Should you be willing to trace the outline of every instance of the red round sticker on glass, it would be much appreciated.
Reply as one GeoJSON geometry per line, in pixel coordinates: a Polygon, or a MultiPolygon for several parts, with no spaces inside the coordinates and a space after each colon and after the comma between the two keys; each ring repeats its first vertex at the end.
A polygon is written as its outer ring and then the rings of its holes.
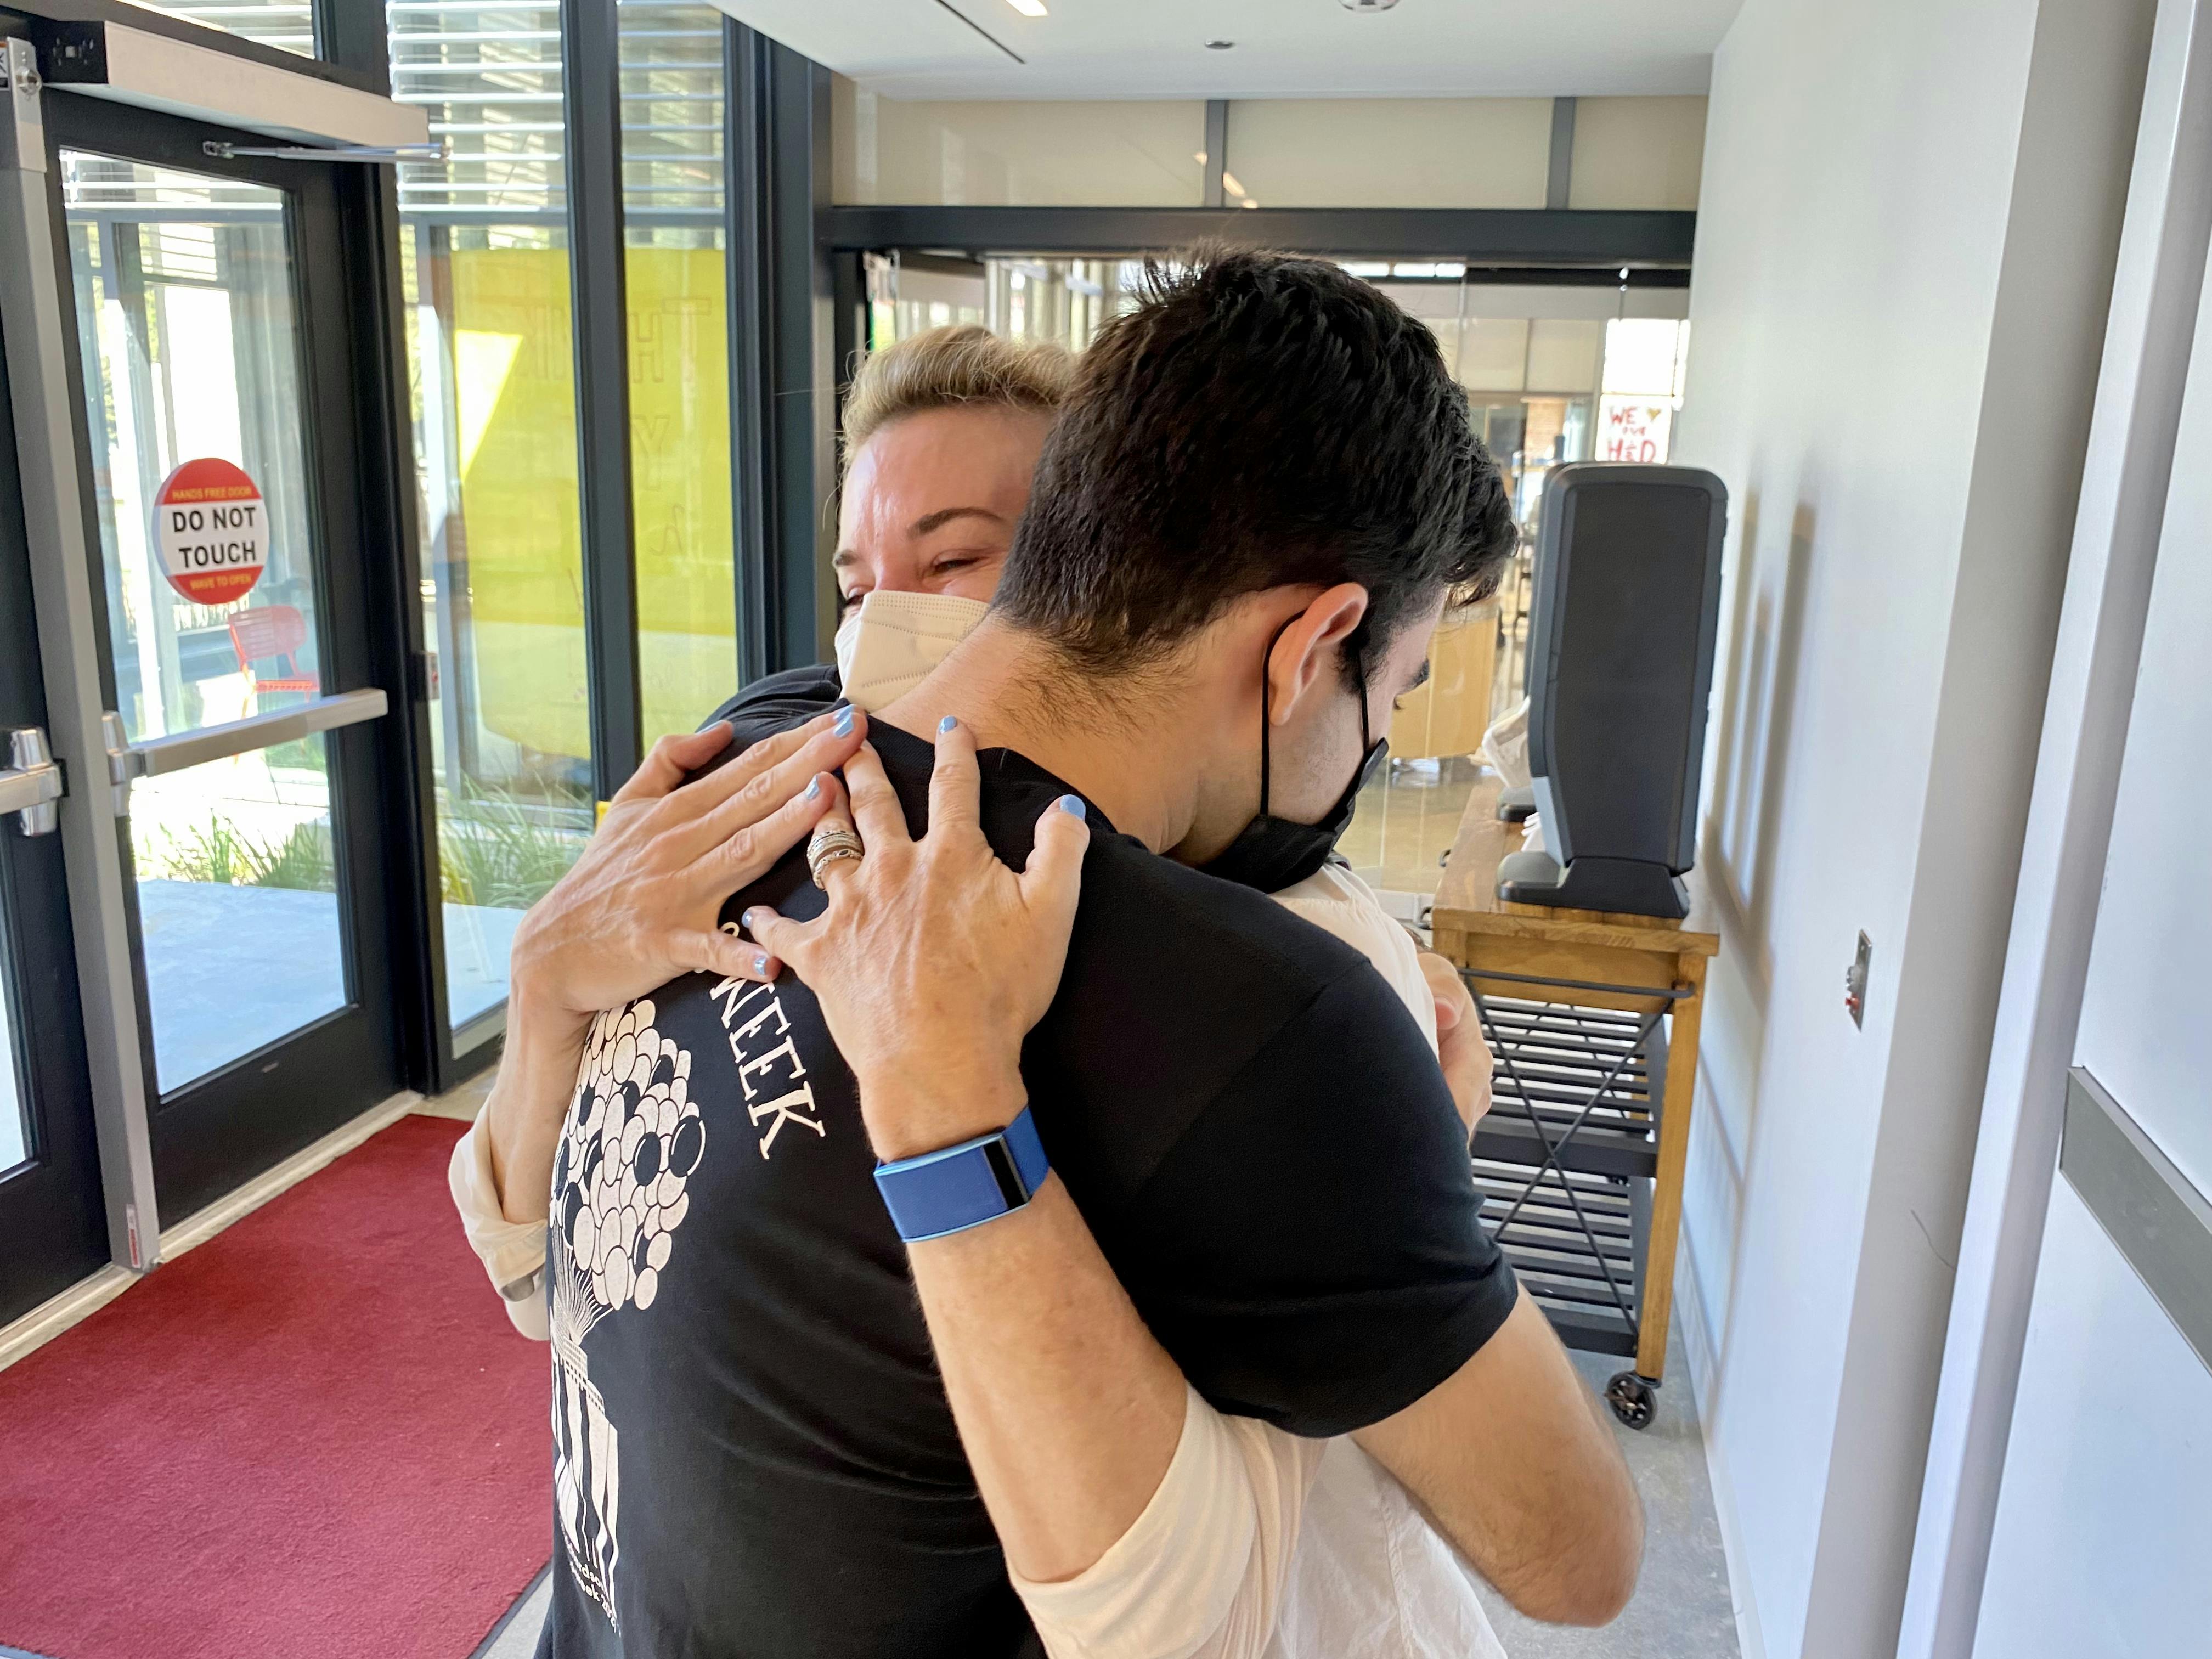
{"type": "Polygon", "coordinates": [[[157,492],[154,514],[155,538],[169,582],[188,599],[201,605],[219,606],[243,598],[261,578],[267,557],[266,514],[261,493],[249,474],[232,462],[217,457],[185,461],[170,473],[157,492]]]}

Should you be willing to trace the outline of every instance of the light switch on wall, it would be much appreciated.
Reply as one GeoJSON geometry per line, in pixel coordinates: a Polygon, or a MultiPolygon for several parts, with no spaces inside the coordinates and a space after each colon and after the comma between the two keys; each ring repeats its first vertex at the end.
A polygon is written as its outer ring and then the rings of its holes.
{"type": "Polygon", "coordinates": [[[1844,1005],[1855,1025],[1863,1027],[1864,1007],[1870,971],[1871,941],[1863,931],[1858,936],[1856,958],[1845,974],[1846,994],[1844,1005]]]}

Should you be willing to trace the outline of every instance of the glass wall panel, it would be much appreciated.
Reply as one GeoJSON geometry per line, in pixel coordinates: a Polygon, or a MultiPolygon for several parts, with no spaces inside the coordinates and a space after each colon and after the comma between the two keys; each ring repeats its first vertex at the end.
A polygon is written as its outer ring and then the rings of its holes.
{"type": "Polygon", "coordinates": [[[153,9],[230,32],[257,43],[310,57],[316,55],[312,0],[225,0],[216,5],[154,3],[154,0],[137,0],[153,9]]]}
{"type": "Polygon", "coordinates": [[[978,323],[1006,337],[1054,340],[1079,352],[1107,319],[1131,307],[1141,276],[1141,262],[1128,259],[1017,256],[969,259],[944,254],[869,256],[869,348],[876,349],[934,327],[978,323]]]}
{"type": "Polygon", "coordinates": [[[1666,463],[1671,455],[1672,423],[1684,390],[1690,325],[1686,320],[1651,318],[1620,318],[1606,324],[1602,397],[1599,404],[1600,459],[1620,462],[1666,463]]]}
{"type": "Polygon", "coordinates": [[[17,1048],[14,1030],[13,988],[9,982],[15,960],[8,935],[9,921],[4,900],[0,900],[0,1176],[29,1158],[31,1126],[20,1082],[25,1058],[17,1048]]]}
{"type": "Polygon", "coordinates": [[[348,1005],[344,949],[333,845],[326,733],[213,762],[132,785],[131,825],[158,1087],[164,1095],[348,1005]]]}
{"type": "MultiPolygon", "coordinates": [[[[315,549],[310,533],[299,331],[283,196],[265,187],[64,150],[61,179],[79,323],[118,712],[134,742],[233,721],[304,701],[320,691],[315,549]]],[[[158,1086],[168,1093],[348,1004],[325,738],[318,735],[134,783],[129,817],[158,1086]]]]}
{"type": "Polygon", "coordinates": [[[635,543],[644,740],[696,727],[738,685],[723,164],[723,14],[706,5],[620,0],[618,17],[635,543]]]}
{"type": "Polygon", "coordinates": [[[394,96],[427,106],[433,135],[448,146],[444,161],[402,165],[398,178],[415,451],[420,489],[425,632],[439,662],[434,733],[449,1010],[459,1045],[488,1029],[462,1030],[504,1000],[509,942],[522,912],[574,861],[592,825],[559,16],[556,4],[461,5],[443,0],[389,0],[386,9],[394,96]]]}
{"type": "Polygon", "coordinates": [[[94,477],[119,714],[132,742],[230,721],[300,702],[319,690],[319,616],[308,522],[300,361],[283,195],[272,189],[78,152],[64,152],[60,161],[88,410],[94,411],[94,477]],[[209,562],[249,547],[259,564],[226,572],[209,562]],[[212,460],[233,469],[211,483],[185,465],[212,460]]]}
{"type": "MultiPolygon", "coordinates": [[[[1481,766],[1477,751],[1486,729],[1522,697],[1534,520],[1551,468],[1590,459],[1664,459],[1672,413],[1679,406],[1688,345],[1687,288],[1620,287],[1573,280],[1486,281],[1460,259],[1369,258],[1340,260],[1346,273],[1371,283],[1432,331],[1445,364],[1468,394],[1471,422],[1499,464],[1523,537],[1494,598],[1449,612],[1432,647],[1430,682],[1401,701],[1391,727],[1393,761],[1364,792],[1341,849],[1402,920],[1419,921],[1481,766]]],[[[1369,165],[1358,196],[1331,179],[1331,145],[1347,132],[1334,104],[1237,103],[1229,126],[1239,190],[1272,179],[1289,200],[1475,201],[1483,190],[1540,206],[1549,128],[1549,100],[1437,100],[1356,106],[1369,141],[1352,148],[1369,158],[1376,118],[1398,133],[1459,134],[1460,153],[1484,153],[1486,178],[1415,173],[1388,182],[1378,198],[1369,165]],[[1474,143],[1486,130],[1498,143],[1474,143]]],[[[1133,306],[1142,260],[1017,254],[971,259],[935,252],[900,250],[869,257],[866,273],[871,349],[947,323],[979,322],[1004,337],[1055,339],[1081,351],[1105,319],[1133,306]]],[[[840,139],[890,106],[841,88],[840,139]]],[[[1683,126],[1698,100],[1656,100],[1683,126]]]]}

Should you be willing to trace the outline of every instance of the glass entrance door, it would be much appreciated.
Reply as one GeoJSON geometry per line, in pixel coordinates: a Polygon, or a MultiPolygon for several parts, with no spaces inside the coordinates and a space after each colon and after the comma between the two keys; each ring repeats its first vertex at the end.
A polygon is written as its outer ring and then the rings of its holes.
{"type": "Polygon", "coordinates": [[[391,526],[374,545],[362,512],[363,459],[341,275],[345,261],[333,164],[227,154],[268,142],[88,100],[48,100],[87,435],[112,740],[128,781],[129,903],[147,1065],[155,1187],[165,1225],[177,1221],[399,1088],[392,994],[375,726],[398,703],[399,688],[373,684],[367,573],[392,563],[391,526]]]}
{"type": "Polygon", "coordinates": [[[40,760],[46,722],[7,370],[0,356],[0,1327],[95,1271],[109,1258],[90,1090],[83,1048],[61,837],[57,834],[58,775],[40,760]]]}

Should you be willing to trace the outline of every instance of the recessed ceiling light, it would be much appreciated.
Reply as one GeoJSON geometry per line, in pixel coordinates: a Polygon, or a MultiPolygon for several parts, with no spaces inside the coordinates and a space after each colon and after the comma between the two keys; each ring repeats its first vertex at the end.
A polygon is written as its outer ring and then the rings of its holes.
{"type": "Polygon", "coordinates": [[[1008,3],[1019,14],[1030,17],[1044,17],[1048,14],[1043,0],[1006,0],[1008,3]]]}
{"type": "Polygon", "coordinates": [[[1398,3],[1398,0],[1340,0],[1345,9],[1356,13],[1377,13],[1391,9],[1398,3]]]}
{"type": "Polygon", "coordinates": [[[1224,40],[1213,40],[1205,43],[1206,49],[1216,51],[1225,51],[1232,48],[1235,44],[1233,41],[1224,40]]]}

